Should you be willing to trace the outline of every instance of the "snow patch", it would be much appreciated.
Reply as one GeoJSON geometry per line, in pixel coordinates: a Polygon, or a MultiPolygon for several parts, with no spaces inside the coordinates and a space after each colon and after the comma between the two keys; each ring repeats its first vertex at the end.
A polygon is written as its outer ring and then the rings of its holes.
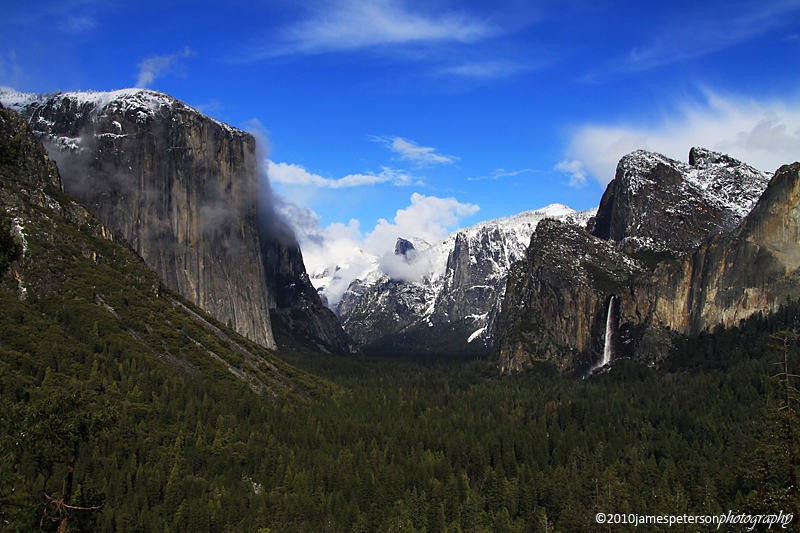
{"type": "Polygon", "coordinates": [[[482,336],[485,332],[486,331],[486,327],[484,327],[477,330],[470,335],[467,340],[467,343],[471,343],[475,340],[482,336]]]}
{"type": "Polygon", "coordinates": [[[28,243],[27,245],[26,235],[24,230],[23,219],[19,217],[14,217],[12,220],[12,232],[22,243],[22,256],[24,257],[28,249],[28,243]]]}

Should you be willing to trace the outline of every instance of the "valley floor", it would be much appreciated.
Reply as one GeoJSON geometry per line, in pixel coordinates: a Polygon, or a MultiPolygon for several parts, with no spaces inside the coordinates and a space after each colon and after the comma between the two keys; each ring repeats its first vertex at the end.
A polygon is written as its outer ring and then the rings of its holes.
{"type": "MultiPolygon", "coordinates": [[[[117,412],[116,423],[82,449],[76,467],[75,505],[100,509],[75,512],[69,530],[204,532],[253,531],[564,531],[596,531],[596,512],[672,515],[780,511],[793,513],[797,500],[789,495],[789,457],[798,457],[796,443],[787,443],[784,429],[797,421],[778,412],[780,388],[769,380],[784,352],[770,347],[770,333],[788,329],[800,315],[797,305],[765,320],[755,317],[738,328],[677,341],[675,353],[659,371],[624,360],[616,362],[609,373],[583,382],[559,376],[549,365],[504,378],[487,359],[346,357],[281,354],[288,362],[330,382],[312,402],[265,402],[248,391],[143,369],[141,363],[123,359],[112,379],[102,377],[109,406],[117,412]]],[[[64,475],[62,466],[51,462],[51,472],[41,471],[42,451],[24,456],[19,466],[2,463],[4,477],[16,483],[17,492],[3,489],[3,520],[20,530],[41,518],[41,486],[51,486],[64,475]]],[[[29,389],[30,406],[41,391],[55,386],[35,360],[12,365],[3,353],[22,389],[29,389]]],[[[793,345],[789,351],[789,366],[800,368],[800,359],[793,345]]],[[[7,403],[14,393],[6,380],[3,393],[7,403]]],[[[616,531],[635,531],[632,525],[618,525],[616,531]]]]}

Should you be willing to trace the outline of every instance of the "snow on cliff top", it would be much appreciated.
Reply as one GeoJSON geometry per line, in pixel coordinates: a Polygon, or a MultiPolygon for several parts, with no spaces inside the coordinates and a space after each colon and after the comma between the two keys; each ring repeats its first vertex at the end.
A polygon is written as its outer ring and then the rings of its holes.
{"type": "MultiPolygon", "coordinates": [[[[386,257],[373,259],[365,270],[352,277],[354,273],[349,270],[350,265],[341,264],[334,275],[329,271],[323,273],[311,274],[313,283],[320,293],[327,296],[331,305],[335,306],[341,296],[342,285],[347,285],[354,279],[361,279],[363,287],[372,285],[394,272],[402,261],[420,284],[436,283],[446,275],[448,257],[455,247],[455,242],[459,235],[476,244],[484,233],[491,234],[496,228],[502,235],[502,242],[492,244],[504,249],[504,253],[509,261],[522,257],[539,222],[547,218],[554,218],[584,227],[590,217],[596,214],[597,209],[578,211],[561,204],[553,204],[536,210],[528,211],[511,216],[480,222],[472,226],[454,231],[442,240],[432,244],[412,236],[402,237],[413,243],[416,253],[405,259],[386,257]],[[392,266],[396,268],[386,270],[392,266]]],[[[506,269],[508,265],[501,265],[499,269],[506,269]]]]}
{"type": "Polygon", "coordinates": [[[750,212],[772,177],[772,173],[761,171],[721,153],[702,148],[692,148],[690,152],[690,163],[685,163],[670,158],[661,154],[639,149],[625,156],[620,160],[616,175],[628,181],[628,188],[631,194],[636,194],[646,182],[651,182],[650,173],[660,164],[676,169],[683,177],[682,188],[687,195],[699,196],[707,205],[729,212],[740,221],[750,212]]]}
{"type": "Polygon", "coordinates": [[[52,94],[30,93],[21,93],[5,87],[0,87],[0,104],[26,115],[26,109],[32,106],[38,106],[46,104],[50,100],[62,100],[66,99],[74,101],[78,107],[92,106],[94,112],[100,115],[112,109],[121,109],[127,111],[138,111],[142,117],[153,116],[161,113],[162,107],[170,108],[175,105],[184,106],[198,114],[207,118],[232,134],[242,134],[242,131],[212,117],[207,116],[196,109],[164,93],[142,88],[132,88],[105,92],[99,91],[83,91],[61,92],[52,94]]]}

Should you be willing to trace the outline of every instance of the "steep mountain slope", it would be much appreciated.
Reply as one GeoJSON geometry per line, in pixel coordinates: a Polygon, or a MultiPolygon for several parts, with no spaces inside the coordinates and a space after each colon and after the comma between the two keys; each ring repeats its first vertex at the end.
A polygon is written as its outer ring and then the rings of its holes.
{"type": "Polygon", "coordinates": [[[639,151],[624,157],[617,168],[617,178],[608,186],[596,218],[588,225],[594,236],[545,225],[534,235],[527,259],[514,267],[499,323],[494,355],[502,370],[519,370],[538,360],[553,361],[562,371],[586,370],[602,361],[604,350],[654,363],[667,353],[672,331],[693,335],[720,324],[730,326],[758,311],[775,311],[786,296],[797,297],[800,293],[794,272],[798,248],[794,167],[782,167],[766,187],[768,175],[723,155],[696,148],[691,150],[689,166],[655,154],[639,151]]]}
{"type": "Polygon", "coordinates": [[[262,239],[262,253],[265,263],[265,270],[269,273],[266,280],[271,300],[270,307],[271,319],[280,321],[288,328],[318,344],[320,349],[347,354],[360,354],[360,349],[343,329],[334,312],[324,306],[320,296],[311,283],[305,269],[300,248],[291,234],[291,239],[262,239]]]}
{"type": "Polygon", "coordinates": [[[274,347],[269,318],[268,294],[264,285],[264,269],[259,257],[257,214],[258,179],[254,137],[209,118],[169,96],[146,90],[126,90],[109,93],[64,93],[41,99],[28,95],[0,95],[0,100],[22,113],[59,163],[65,190],[90,208],[104,224],[117,229],[169,286],[244,335],[265,346],[274,347]]]}
{"type": "Polygon", "coordinates": [[[319,301],[292,300],[279,293],[284,283],[310,287],[295,239],[267,204],[259,206],[259,179],[254,136],[212,119],[168,95],[141,89],[132,89],[105,93],[65,93],[42,97],[15,93],[0,93],[0,100],[22,113],[59,163],[66,191],[88,206],[105,225],[118,229],[166,284],[242,334],[264,346],[275,348],[269,310],[280,307],[304,308],[316,333],[333,332],[326,340],[349,351],[353,345],[319,301]]]}
{"type": "Polygon", "coordinates": [[[253,482],[273,445],[267,429],[284,409],[295,410],[332,396],[337,387],[286,364],[266,349],[242,337],[164,285],[119,233],[102,224],[84,207],[62,191],[59,171],[22,117],[0,106],[0,259],[0,358],[0,522],[2,531],[115,531],[122,529],[190,531],[200,522],[208,531],[229,529],[244,520],[251,524],[259,519],[257,484],[253,482]]]}
{"type": "Polygon", "coordinates": [[[582,226],[594,212],[577,212],[565,206],[555,204],[539,210],[481,223],[454,233],[434,245],[412,240],[399,239],[395,251],[396,260],[392,269],[394,276],[381,272],[371,274],[367,279],[354,281],[342,299],[338,310],[346,331],[359,343],[389,351],[461,352],[486,350],[491,345],[494,326],[505,291],[506,279],[510,265],[524,255],[527,242],[539,222],[547,218],[557,218],[582,226]]]}
{"type": "Polygon", "coordinates": [[[562,371],[591,366],[595,354],[602,352],[604,327],[611,296],[625,289],[642,270],[641,266],[611,243],[593,236],[581,228],[565,224],[555,220],[544,220],[536,229],[524,259],[514,264],[509,275],[506,296],[497,327],[494,349],[495,357],[502,372],[521,370],[530,366],[533,361],[550,361],[562,371]]]}
{"type": "Polygon", "coordinates": [[[729,234],[718,235],[701,245],[696,251],[677,260],[662,262],[652,274],[639,280],[622,298],[621,320],[636,325],[643,323],[693,335],[717,325],[731,326],[757,312],[770,313],[788,298],[797,299],[800,295],[800,200],[800,162],[780,167],[752,211],[737,230],[729,234]]]}
{"type": "Polygon", "coordinates": [[[594,235],[616,243],[623,249],[634,252],[646,250],[682,254],[692,250],[711,235],[726,232],[735,228],[749,212],[768,184],[771,174],[757,170],[728,156],[701,148],[691,148],[688,164],[673,160],[660,154],[639,150],[623,157],[618,164],[615,178],[608,186],[601,200],[596,219],[588,230],[594,235]]]}
{"type": "Polygon", "coordinates": [[[0,334],[0,348],[23,352],[31,350],[53,362],[54,372],[73,363],[76,354],[86,347],[114,344],[120,351],[131,351],[149,360],[150,365],[166,364],[182,375],[193,377],[212,375],[227,381],[243,381],[257,394],[269,397],[309,397],[288,375],[302,375],[259,346],[245,340],[163,285],[157,276],[128,245],[123,236],[100,223],[88,210],[62,191],[59,171],[25,121],[14,112],[0,106],[0,209],[11,221],[11,228],[17,242],[21,244],[21,254],[10,264],[10,273],[2,277],[3,323],[0,334]],[[43,321],[51,324],[49,338],[39,338],[29,326],[43,321]]]}

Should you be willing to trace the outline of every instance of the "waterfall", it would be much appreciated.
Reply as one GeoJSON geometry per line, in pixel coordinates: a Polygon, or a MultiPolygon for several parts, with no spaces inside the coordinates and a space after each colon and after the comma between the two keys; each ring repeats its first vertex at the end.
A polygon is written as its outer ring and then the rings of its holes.
{"type": "Polygon", "coordinates": [[[612,330],[613,322],[613,307],[614,297],[612,296],[609,303],[607,314],[606,327],[604,345],[603,358],[600,366],[605,366],[611,362],[612,354],[612,338],[613,334],[612,330]]]}

